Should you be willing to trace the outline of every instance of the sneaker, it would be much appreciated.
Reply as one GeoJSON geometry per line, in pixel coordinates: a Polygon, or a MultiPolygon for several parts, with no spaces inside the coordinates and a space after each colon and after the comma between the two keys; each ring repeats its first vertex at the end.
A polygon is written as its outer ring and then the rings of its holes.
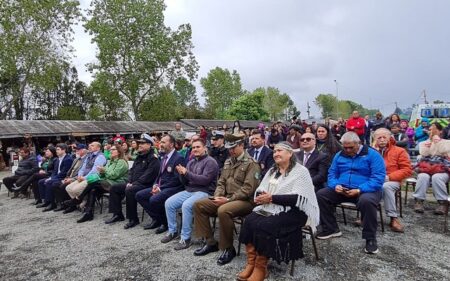
{"type": "Polygon", "coordinates": [[[185,240],[181,238],[180,240],[174,248],[174,250],[181,250],[189,248],[191,245],[191,239],[189,239],[185,240]]]}
{"type": "Polygon", "coordinates": [[[317,239],[324,240],[329,239],[334,237],[338,237],[342,236],[342,231],[341,233],[339,229],[335,230],[337,231],[331,232],[327,231],[323,231],[317,234],[316,237],[317,239]]]}
{"type": "Polygon", "coordinates": [[[424,211],[423,200],[416,200],[414,206],[414,211],[417,213],[424,213],[424,211]]]}
{"type": "Polygon", "coordinates": [[[369,239],[367,240],[366,241],[365,252],[369,254],[377,254],[379,251],[377,245],[377,240],[375,239],[369,239]]]}
{"type": "Polygon", "coordinates": [[[434,214],[439,215],[444,215],[447,211],[447,206],[448,202],[441,200],[439,200],[438,203],[439,204],[437,208],[434,210],[434,214]]]}
{"type": "Polygon", "coordinates": [[[167,243],[171,241],[177,237],[178,236],[177,233],[168,233],[166,236],[161,239],[161,243],[167,243]]]}

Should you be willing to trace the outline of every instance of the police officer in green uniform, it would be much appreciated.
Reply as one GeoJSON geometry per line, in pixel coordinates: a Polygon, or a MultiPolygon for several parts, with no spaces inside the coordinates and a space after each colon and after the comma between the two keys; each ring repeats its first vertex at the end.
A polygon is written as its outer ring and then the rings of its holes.
{"type": "Polygon", "coordinates": [[[233,218],[238,216],[242,217],[250,214],[254,206],[253,198],[254,193],[260,182],[261,175],[260,165],[245,151],[244,144],[245,135],[241,133],[231,134],[225,136],[226,146],[231,157],[226,160],[213,197],[206,199],[201,199],[194,204],[194,230],[197,237],[204,238],[205,244],[195,251],[193,255],[202,256],[214,251],[222,250],[217,262],[220,266],[228,263],[236,256],[236,252],[233,246],[233,239],[234,225],[233,218]],[[214,238],[210,223],[210,217],[219,217],[219,224],[220,238],[218,243],[214,238]]]}
{"type": "Polygon", "coordinates": [[[209,150],[209,155],[216,160],[217,163],[221,171],[223,167],[225,162],[229,155],[228,150],[229,149],[225,148],[224,141],[224,132],[220,131],[213,131],[213,134],[211,138],[211,147],[209,150]]]}

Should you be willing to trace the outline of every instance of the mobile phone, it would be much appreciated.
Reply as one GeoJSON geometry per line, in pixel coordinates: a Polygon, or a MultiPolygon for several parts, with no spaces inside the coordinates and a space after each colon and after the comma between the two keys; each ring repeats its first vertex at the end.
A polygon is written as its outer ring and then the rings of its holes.
{"type": "Polygon", "coordinates": [[[213,196],[208,196],[208,199],[213,200],[215,200],[215,197],[213,196]]]}
{"type": "Polygon", "coordinates": [[[273,213],[263,210],[258,210],[254,212],[256,213],[263,216],[268,217],[274,214],[271,214],[273,213]]]}
{"type": "Polygon", "coordinates": [[[342,188],[344,192],[347,192],[351,189],[344,187],[342,187],[342,188]]]}

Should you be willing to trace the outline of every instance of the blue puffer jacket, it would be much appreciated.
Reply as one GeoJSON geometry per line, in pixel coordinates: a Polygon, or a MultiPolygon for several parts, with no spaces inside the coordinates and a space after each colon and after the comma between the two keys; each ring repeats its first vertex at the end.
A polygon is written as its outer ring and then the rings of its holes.
{"type": "Polygon", "coordinates": [[[385,164],[381,155],[375,150],[367,146],[364,146],[359,153],[353,157],[348,156],[343,150],[337,153],[328,172],[328,187],[334,190],[337,185],[341,185],[350,189],[360,189],[361,193],[374,192],[382,189],[386,174],[385,164]]]}

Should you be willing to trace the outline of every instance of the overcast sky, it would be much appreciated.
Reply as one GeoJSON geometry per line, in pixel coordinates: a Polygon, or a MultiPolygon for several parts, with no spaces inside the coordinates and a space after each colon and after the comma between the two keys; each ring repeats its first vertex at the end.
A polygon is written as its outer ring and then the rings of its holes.
{"type": "MultiPolygon", "coordinates": [[[[394,1],[390,0],[365,1],[361,0],[348,1],[260,0],[190,0],[166,0],[165,23],[173,28],[184,23],[190,23],[193,31],[194,54],[200,66],[199,78],[196,82],[198,95],[203,93],[198,81],[216,66],[237,70],[241,77],[244,89],[252,90],[258,87],[273,86],[290,95],[302,113],[302,118],[306,118],[306,103],[310,103],[313,115],[319,116],[318,110],[313,103],[315,97],[321,93],[336,94],[336,79],[339,99],[349,99],[370,108],[380,108],[384,114],[393,113],[396,101],[401,109],[422,101],[421,92],[425,89],[429,100],[442,100],[450,102],[450,1],[442,0],[425,1],[413,0],[394,1]]],[[[77,27],[75,45],[76,51],[74,61],[82,80],[89,83],[92,79],[84,64],[95,60],[95,46],[91,46],[89,36],[85,34],[82,27],[77,27]]],[[[89,7],[90,0],[81,0],[83,9],[89,7]]]]}

